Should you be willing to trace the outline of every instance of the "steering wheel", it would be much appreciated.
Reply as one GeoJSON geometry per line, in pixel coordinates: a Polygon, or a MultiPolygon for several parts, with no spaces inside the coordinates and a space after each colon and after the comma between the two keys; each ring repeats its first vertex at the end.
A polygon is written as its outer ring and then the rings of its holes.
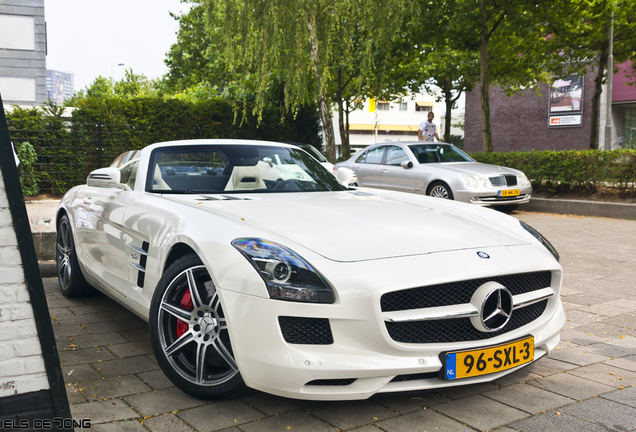
{"type": "Polygon", "coordinates": [[[274,189],[279,191],[288,190],[288,186],[293,184],[296,185],[296,179],[288,179],[282,181],[275,186],[274,189]]]}

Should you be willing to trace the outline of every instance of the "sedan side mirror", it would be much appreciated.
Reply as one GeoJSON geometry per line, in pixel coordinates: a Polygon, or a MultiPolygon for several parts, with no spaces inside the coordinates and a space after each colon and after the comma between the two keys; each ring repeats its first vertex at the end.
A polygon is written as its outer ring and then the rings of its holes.
{"type": "Polygon", "coordinates": [[[112,167],[102,168],[91,172],[87,178],[87,185],[93,187],[107,188],[110,187],[117,187],[125,189],[130,189],[127,185],[120,183],[121,177],[121,173],[119,169],[112,167]]]}
{"type": "Polygon", "coordinates": [[[409,169],[413,167],[413,162],[411,161],[404,161],[400,164],[403,168],[408,169],[409,169]]]}

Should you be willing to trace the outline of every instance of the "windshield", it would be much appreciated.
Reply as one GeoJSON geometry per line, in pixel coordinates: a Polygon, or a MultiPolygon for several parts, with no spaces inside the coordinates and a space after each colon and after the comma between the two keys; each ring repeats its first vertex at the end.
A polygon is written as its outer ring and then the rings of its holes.
{"type": "Polygon", "coordinates": [[[299,145],[302,149],[306,151],[310,154],[320,162],[327,162],[327,159],[314,147],[310,145],[299,145]]]}
{"type": "Polygon", "coordinates": [[[475,162],[472,158],[462,151],[455,147],[449,144],[414,144],[408,146],[420,164],[429,163],[463,162],[475,162]]]}
{"type": "Polygon", "coordinates": [[[160,193],[200,194],[205,193],[283,192],[328,191],[346,190],[330,172],[323,168],[318,161],[300,149],[262,145],[199,145],[189,146],[162,147],[155,150],[151,156],[149,174],[146,184],[146,191],[160,193]]]}

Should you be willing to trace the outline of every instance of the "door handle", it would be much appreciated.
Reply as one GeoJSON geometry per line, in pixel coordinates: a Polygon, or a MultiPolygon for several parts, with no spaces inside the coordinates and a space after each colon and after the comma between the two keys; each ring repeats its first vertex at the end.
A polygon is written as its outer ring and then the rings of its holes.
{"type": "Polygon", "coordinates": [[[358,172],[362,170],[362,168],[356,167],[354,168],[356,172],[358,172]]]}
{"type": "Polygon", "coordinates": [[[386,173],[389,171],[387,169],[383,169],[382,168],[381,173],[386,173]]]}

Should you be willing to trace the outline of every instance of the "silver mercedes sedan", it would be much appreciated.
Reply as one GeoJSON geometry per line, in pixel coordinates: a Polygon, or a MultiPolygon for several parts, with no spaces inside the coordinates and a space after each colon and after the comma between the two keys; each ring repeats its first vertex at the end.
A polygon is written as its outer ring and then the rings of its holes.
{"type": "Polygon", "coordinates": [[[519,170],[477,162],[452,144],[423,142],[398,142],[384,143],[368,147],[345,161],[335,164],[335,171],[343,179],[343,167],[356,174],[358,186],[370,187],[422,194],[465,202],[483,206],[497,206],[503,210],[513,210],[518,204],[527,203],[530,199],[532,191],[531,183],[523,172],[519,170]]]}

